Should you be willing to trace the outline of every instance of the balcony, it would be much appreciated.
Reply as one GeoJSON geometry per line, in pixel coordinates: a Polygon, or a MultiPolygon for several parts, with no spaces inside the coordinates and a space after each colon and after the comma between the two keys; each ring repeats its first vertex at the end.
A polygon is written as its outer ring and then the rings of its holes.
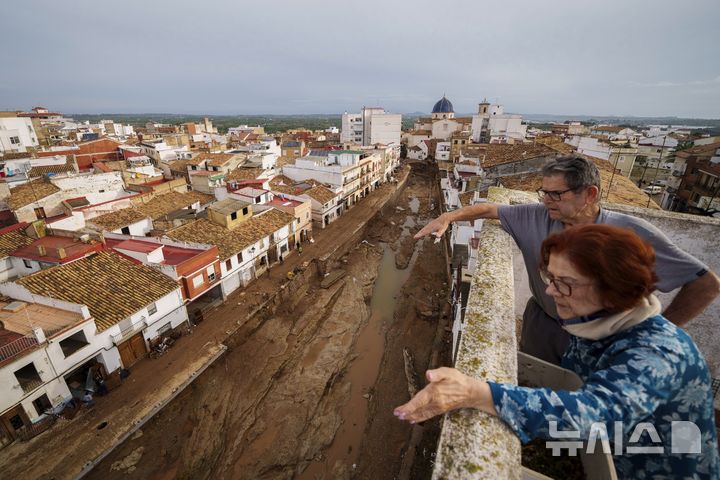
{"type": "Polygon", "coordinates": [[[144,317],[140,322],[132,325],[128,328],[123,330],[119,333],[111,335],[111,339],[114,345],[118,345],[122,343],[137,333],[143,330],[148,326],[147,321],[144,317]]]}
{"type": "Polygon", "coordinates": [[[33,336],[25,336],[12,341],[0,347],[0,363],[10,359],[22,353],[39,345],[37,339],[33,336]]]}

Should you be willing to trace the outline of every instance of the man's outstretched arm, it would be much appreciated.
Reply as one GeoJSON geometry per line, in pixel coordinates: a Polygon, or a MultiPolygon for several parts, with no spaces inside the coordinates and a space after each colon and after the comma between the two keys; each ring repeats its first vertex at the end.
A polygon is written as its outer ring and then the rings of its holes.
{"type": "Polygon", "coordinates": [[[498,219],[498,211],[497,204],[493,203],[479,203],[442,214],[430,222],[417,233],[413,238],[419,239],[431,233],[438,237],[444,234],[450,223],[457,221],[470,221],[478,219],[498,219]]]}

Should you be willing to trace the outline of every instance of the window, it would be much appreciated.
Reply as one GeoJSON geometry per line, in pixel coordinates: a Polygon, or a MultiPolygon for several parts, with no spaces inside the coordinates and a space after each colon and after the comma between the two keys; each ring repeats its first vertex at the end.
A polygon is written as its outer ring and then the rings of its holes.
{"type": "Polygon", "coordinates": [[[46,412],[51,411],[53,407],[49,400],[47,394],[43,394],[32,402],[32,403],[35,408],[36,412],[40,415],[44,414],[46,412]]]}
{"type": "Polygon", "coordinates": [[[248,213],[248,208],[246,207],[244,207],[242,211],[243,215],[247,215],[248,213]]]}
{"type": "Polygon", "coordinates": [[[168,332],[172,329],[171,323],[167,323],[160,327],[157,332],[158,336],[162,335],[168,332]]]}
{"type": "Polygon", "coordinates": [[[121,228],[121,233],[124,234],[128,235],[130,234],[130,230],[128,226],[121,228]]]}
{"type": "Polygon", "coordinates": [[[236,220],[237,218],[237,212],[233,212],[232,214],[231,212],[230,218],[231,216],[231,220],[236,220]]]}
{"type": "Polygon", "coordinates": [[[242,252],[241,252],[237,254],[237,259],[238,263],[242,263],[243,259],[242,254],[242,252]]]}
{"type": "Polygon", "coordinates": [[[227,271],[230,271],[232,268],[232,259],[227,259],[225,262],[225,267],[227,271]]]}
{"type": "Polygon", "coordinates": [[[10,143],[14,145],[18,145],[20,144],[20,140],[19,137],[15,136],[16,137],[9,137],[10,143]]]}
{"type": "Polygon", "coordinates": [[[15,377],[25,393],[29,392],[42,384],[42,380],[39,373],[32,362],[27,365],[14,372],[15,377]]]}
{"type": "Polygon", "coordinates": [[[9,419],[11,425],[13,429],[17,430],[23,427],[24,425],[23,421],[20,415],[16,415],[9,419]]]}
{"type": "Polygon", "coordinates": [[[23,259],[23,263],[25,267],[26,268],[31,269],[32,267],[32,262],[26,259],[23,259]]]}
{"type": "Polygon", "coordinates": [[[157,306],[155,302],[154,302],[148,306],[148,314],[151,315],[157,313],[157,306]]]}
{"type": "Polygon", "coordinates": [[[202,285],[204,284],[204,276],[201,274],[194,276],[193,279],[193,286],[194,288],[198,288],[202,285]]]}
{"type": "Polygon", "coordinates": [[[215,271],[214,266],[208,266],[206,270],[208,277],[209,281],[211,282],[215,280],[215,271]]]}
{"type": "Polygon", "coordinates": [[[84,331],[80,330],[72,335],[60,341],[59,344],[61,348],[63,353],[66,358],[89,344],[86,338],[84,331]]]}

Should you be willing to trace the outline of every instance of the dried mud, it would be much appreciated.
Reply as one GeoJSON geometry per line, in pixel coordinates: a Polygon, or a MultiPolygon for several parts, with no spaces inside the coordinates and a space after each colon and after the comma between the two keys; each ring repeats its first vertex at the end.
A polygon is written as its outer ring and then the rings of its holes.
{"type": "Polygon", "coordinates": [[[329,268],[346,270],[346,275],[327,289],[320,288],[320,275],[315,275],[293,301],[257,316],[230,337],[226,354],[142,428],[142,434],[131,437],[98,465],[86,478],[107,480],[137,478],[150,479],[183,478],[281,479],[288,478],[397,478],[404,467],[409,478],[429,478],[438,430],[436,422],[414,427],[397,421],[392,415],[393,408],[409,399],[402,349],[407,348],[415,359],[415,370],[421,374],[430,364],[445,348],[446,265],[442,245],[427,241],[415,242],[411,235],[438,212],[429,211],[434,178],[430,169],[415,168],[401,197],[370,223],[366,238],[329,268]],[[409,269],[397,278],[408,278],[396,294],[389,311],[372,310],[373,291],[384,254],[389,247],[393,265],[409,269]],[[403,457],[410,452],[414,461],[403,467],[403,457]]]}

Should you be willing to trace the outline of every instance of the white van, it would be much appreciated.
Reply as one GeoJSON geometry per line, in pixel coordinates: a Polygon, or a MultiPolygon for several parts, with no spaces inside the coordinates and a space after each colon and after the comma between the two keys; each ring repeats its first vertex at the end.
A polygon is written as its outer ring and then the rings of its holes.
{"type": "Polygon", "coordinates": [[[643,189],[643,191],[649,195],[653,195],[661,193],[663,189],[663,187],[659,186],[649,186],[643,189]]]}

